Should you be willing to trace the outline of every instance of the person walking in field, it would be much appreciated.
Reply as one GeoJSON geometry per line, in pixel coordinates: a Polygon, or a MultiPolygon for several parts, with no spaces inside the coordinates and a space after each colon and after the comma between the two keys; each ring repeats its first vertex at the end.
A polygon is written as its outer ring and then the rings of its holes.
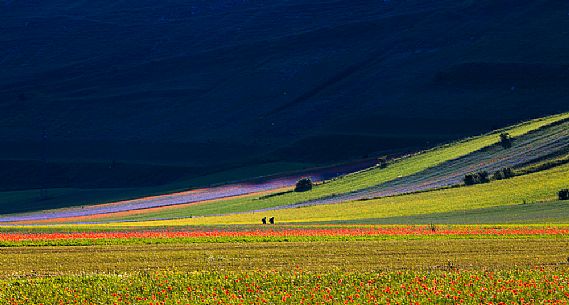
{"type": "Polygon", "coordinates": [[[267,224],[267,220],[266,217],[263,217],[262,220],[262,224],[267,224]]]}
{"type": "Polygon", "coordinates": [[[269,223],[271,224],[275,224],[274,217],[272,217],[269,219],[269,223]]]}

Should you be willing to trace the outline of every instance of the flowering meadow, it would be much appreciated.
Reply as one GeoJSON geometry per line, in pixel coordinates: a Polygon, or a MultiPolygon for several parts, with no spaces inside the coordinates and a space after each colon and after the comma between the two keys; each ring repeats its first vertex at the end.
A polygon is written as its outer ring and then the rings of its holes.
{"type": "Polygon", "coordinates": [[[68,227],[68,231],[52,227],[3,227],[0,236],[0,304],[333,304],[569,304],[568,226],[470,225],[386,226],[366,225],[286,225],[256,226],[177,227],[154,229],[83,227],[68,227]]]}
{"type": "Polygon", "coordinates": [[[0,233],[0,246],[51,245],[127,244],[146,243],[188,243],[211,242],[276,242],[299,241],[320,241],[343,240],[347,241],[397,239],[454,238],[559,238],[569,237],[569,227],[560,226],[550,227],[531,226],[527,227],[517,226],[390,226],[346,226],[285,226],[263,227],[254,226],[219,228],[198,227],[185,230],[145,230],[109,231],[59,232],[6,232],[0,233]]]}
{"type": "Polygon", "coordinates": [[[291,177],[265,180],[259,183],[229,185],[88,207],[80,207],[0,217],[0,304],[334,304],[569,304],[569,226],[566,202],[557,201],[557,191],[566,186],[569,164],[560,165],[550,169],[476,186],[447,188],[405,195],[400,194],[456,184],[473,166],[491,170],[526,162],[565,148],[569,145],[565,121],[545,130],[535,130],[568,117],[564,115],[546,122],[536,121],[509,129],[511,136],[526,136],[516,141],[520,147],[504,152],[496,143],[497,133],[476,137],[396,160],[386,168],[372,168],[320,184],[308,193],[287,192],[295,181],[291,177]],[[339,198],[364,199],[379,195],[388,197],[323,205],[339,198]],[[262,217],[275,217],[276,225],[261,225],[262,217]]]}
{"type": "Polygon", "coordinates": [[[59,277],[0,280],[0,303],[5,304],[211,304],[536,304],[567,304],[569,299],[569,277],[567,268],[555,269],[532,268],[527,270],[514,270],[494,272],[484,271],[452,270],[428,272],[422,271],[413,271],[350,273],[311,273],[298,269],[287,272],[268,271],[242,272],[195,272],[191,273],[159,272],[118,275],[66,276],[59,277]]]}

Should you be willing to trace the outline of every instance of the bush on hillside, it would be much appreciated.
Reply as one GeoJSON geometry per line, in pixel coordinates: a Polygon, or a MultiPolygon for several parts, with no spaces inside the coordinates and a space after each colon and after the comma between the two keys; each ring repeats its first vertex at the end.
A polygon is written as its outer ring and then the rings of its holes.
{"type": "Polygon", "coordinates": [[[495,180],[501,180],[505,179],[503,174],[502,170],[500,170],[496,171],[492,176],[492,179],[495,180]]]}
{"type": "Polygon", "coordinates": [[[463,180],[465,185],[470,186],[468,185],[472,185],[486,183],[490,182],[489,175],[487,171],[481,171],[481,172],[470,174],[465,175],[464,179],[463,180]]]}
{"type": "Polygon", "coordinates": [[[382,169],[387,168],[388,164],[387,157],[380,157],[382,158],[378,158],[377,166],[382,169]]]}
{"type": "Polygon", "coordinates": [[[466,174],[464,178],[464,184],[468,186],[471,185],[477,184],[477,175],[475,174],[466,174]]]}
{"type": "Polygon", "coordinates": [[[486,171],[482,171],[478,173],[477,172],[478,179],[478,183],[486,183],[490,182],[489,175],[490,174],[486,171]]]}
{"type": "Polygon", "coordinates": [[[313,187],[313,183],[311,179],[309,178],[303,178],[299,180],[298,180],[294,191],[297,192],[301,192],[310,191],[313,187]]]}
{"type": "Polygon", "coordinates": [[[560,200],[569,200],[569,189],[563,189],[558,192],[559,201],[560,200]]]}
{"type": "Polygon", "coordinates": [[[512,147],[512,144],[513,140],[509,133],[505,133],[505,132],[500,134],[500,144],[501,144],[503,148],[507,149],[512,147]]]}
{"type": "Polygon", "coordinates": [[[503,169],[502,168],[502,172],[505,178],[506,179],[507,179],[511,178],[515,176],[514,170],[512,168],[508,167],[503,169]]]}
{"type": "Polygon", "coordinates": [[[508,179],[514,177],[515,175],[512,168],[508,167],[496,171],[495,173],[494,173],[492,178],[495,180],[499,180],[508,179]]]}

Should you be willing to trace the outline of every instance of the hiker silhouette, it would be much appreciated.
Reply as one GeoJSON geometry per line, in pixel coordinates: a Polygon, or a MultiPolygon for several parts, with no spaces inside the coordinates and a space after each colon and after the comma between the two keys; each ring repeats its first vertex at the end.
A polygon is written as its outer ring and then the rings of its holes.
{"type": "Polygon", "coordinates": [[[266,217],[263,217],[262,220],[262,224],[267,224],[267,222],[266,217]]]}
{"type": "Polygon", "coordinates": [[[269,220],[270,225],[271,224],[274,224],[275,223],[274,218],[275,217],[271,217],[269,220]]]}

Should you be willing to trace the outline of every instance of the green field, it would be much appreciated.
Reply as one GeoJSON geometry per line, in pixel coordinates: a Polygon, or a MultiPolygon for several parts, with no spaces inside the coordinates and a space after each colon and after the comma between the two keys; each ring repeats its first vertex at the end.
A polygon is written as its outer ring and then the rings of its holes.
{"type": "MultiPolygon", "coordinates": [[[[0,304],[412,304],[566,304],[569,297],[569,239],[567,233],[569,222],[569,202],[558,200],[558,191],[569,186],[566,144],[552,154],[516,169],[517,177],[482,184],[452,187],[381,198],[254,212],[250,210],[286,205],[362,189],[406,176],[414,175],[487,148],[498,141],[498,131],[395,160],[385,169],[373,168],[324,183],[305,193],[289,193],[260,199],[258,194],[127,216],[97,219],[98,223],[48,223],[25,225],[5,225],[0,228],[0,304]],[[276,217],[277,225],[262,225],[259,220],[266,215],[276,217]],[[158,221],[152,218],[173,218],[158,221]]],[[[569,117],[565,114],[510,127],[508,133],[519,137],[569,117]]],[[[558,126],[546,132],[559,132],[565,125],[558,126]]]]}
{"type": "MultiPolygon", "coordinates": [[[[531,205],[556,200],[557,191],[567,186],[567,173],[569,169],[569,163],[548,170],[489,183],[467,187],[453,188],[400,196],[390,197],[371,200],[341,203],[332,205],[322,205],[298,208],[293,208],[255,213],[234,214],[223,216],[200,217],[158,221],[149,221],[113,223],[112,226],[137,226],[203,225],[222,224],[257,224],[263,216],[274,216],[280,223],[297,223],[357,220],[361,219],[415,216],[453,212],[457,214],[473,210],[503,206],[515,206],[525,203],[531,205]]],[[[555,217],[555,222],[561,222],[569,220],[565,215],[560,214],[555,217]]],[[[224,206],[224,201],[219,204],[224,206]]]]}
{"type": "Polygon", "coordinates": [[[290,242],[216,243],[188,243],[132,245],[117,245],[25,247],[3,248],[0,254],[0,277],[90,274],[95,273],[116,274],[146,271],[171,270],[188,272],[195,271],[224,271],[228,272],[266,270],[289,271],[299,265],[304,271],[317,272],[337,271],[342,272],[357,271],[434,270],[447,268],[450,261],[454,268],[469,270],[489,270],[512,269],[516,267],[525,268],[536,266],[563,266],[567,261],[569,240],[565,238],[558,239],[461,239],[434,238],[417,240],[411,239],[365,241],[290,242]]]}
{"type": "Polygon", "coordinates": [[[306,1],[218,0],[24,1],[0,0],[0,305],[440,305],[569,305],[569,1],[461,0],[306,1]]]}
{"type": "Polygon", "coordinates": [[[323,223],[356,224],[427,224],[433,223],[436,224],[533,224],[537,223],[546,224],[569,224],[569,203],[561,201],[550,201],[544,202],[497,206],[486,208],[481,208],[448,212],[432,213],[408,216],[396,216],[390,217],[335,221],[325,222],[323,223]]]}

